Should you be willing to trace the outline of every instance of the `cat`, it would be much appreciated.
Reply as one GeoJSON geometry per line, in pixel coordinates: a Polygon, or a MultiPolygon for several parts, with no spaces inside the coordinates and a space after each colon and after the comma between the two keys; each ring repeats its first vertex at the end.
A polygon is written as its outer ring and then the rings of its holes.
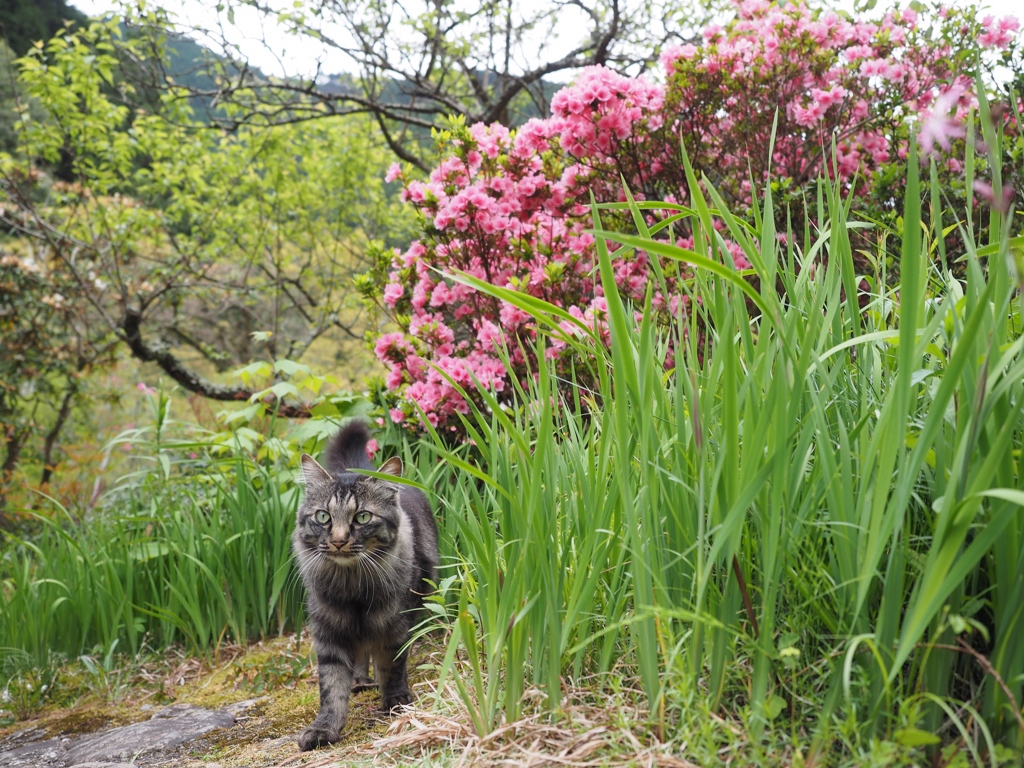
{"type": "MultiPolygon", "coordinates": [[[[350,469],[374,469],[365,452],[370,437],[366,424],[356,420],[343,428],[330,442],[323,457],[326,469],[305,453],[300,459],[306,494],[298,509],[292,545],[306,590],[310,628],[319,670],[320,709],[312,724],[301,733],[298,746],[303,752],[338,741],[347,719],[349,692],[371,686],[368,667],[372,655],[376,684],[382,695],[381,710],[390,711],[413,700],[407,681],[407,644],[426,595],[432,590],[438,561],[436,525],[426,496],[416,488],[346,471],[350,469]]],[[[403,468],[398,456],[386,460],[377,471],[400,478],[403,468]]]]}

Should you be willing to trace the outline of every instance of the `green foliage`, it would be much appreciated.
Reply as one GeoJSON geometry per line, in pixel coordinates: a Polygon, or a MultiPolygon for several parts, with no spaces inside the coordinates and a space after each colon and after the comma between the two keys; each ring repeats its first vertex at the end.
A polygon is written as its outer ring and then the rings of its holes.
{"type": "Polygon", "coordinates": [[[6,0],[0,8],[0,36],[19,56],[25,54],[34,43],[48,39],[60,31],[68,21],[75,25],[84,25],[87,17],[65,0],[6,0]]]}
{"type": "MultiPolygon", "coordinates": [[[[301,626],[301,594],[290,551],[290,537],[299,492],[287,479],[239,457],[190,474],[188,484],[166,481],[161,470],[138,477],[112,494],[109,507],[80,522],[58,508],[59,517],[38,516],[39,532],[30,539],[14,539],[3,555],[3,611],[0,615],[0,646],[22,649],[38,665],[52,652],[75,658],[97,645],[135,653],[146,643],[159,648],[178,641],[203,654],[227,638],[240,642],[301,626]]],[[[166,467],[166,453],[159,453],[157,467],[166,467]]]]}
{"type": "Polygon", "coordinates": [[[6,683],[0,694],[0,723],[7,719],[24,720],[36,713],[53,695],[58,682],[60,656],[52,654],[47,654],[41,662],[35,663],[25,657],[25,653],[14,649],[5,649],[7,652],[1,666],[6,683]]]}
{"type": "MultiPolygon", "coordinates": [[[[0,155],[0,329],[17,347],[4,372],[0,422],[8,433],[4,483],[23,448],[51,465],[52,441],[35,439],[61,427],[62,398],[69,393],[71,408],[81,404],[79,383],[88,372],[110,362],[123,342],[142,360],[154,360],[186,388],[224,400],[246,400],[254,391],[211,382],[208,378],[261,358],[298,360],[308,353],[345,363],[350,382],[359,379],[375,365],[363,347],[366,316],[349,283],[370,240],[385,244],[402,240],[406,232],[382,178],[387,156],[368,121],[358,118],[265,128],[248,126],[231,133],[210,129],[193,118],[181,91],[162,92],[149,109],[129,109],[125,102],[138,92],[124,69],[124,60],[165,65],[167,38],[122,38],[122,26],[113,20],[60,34],[19,60],[16,151],[0,155]]],[[[295,394],[279,379],[263,395],[295,394]]],[[[9,102],[0,80],[0,99],[9,102]]]]}
{"type": "Polygon", "coordinates": [[[4,39],[0,39],[0,152],[10,153],[15,150],[17,142],[15,127],[17,116],[18,91],[17,86],[17,69],[14,63],[17,56],[4,39]]]}

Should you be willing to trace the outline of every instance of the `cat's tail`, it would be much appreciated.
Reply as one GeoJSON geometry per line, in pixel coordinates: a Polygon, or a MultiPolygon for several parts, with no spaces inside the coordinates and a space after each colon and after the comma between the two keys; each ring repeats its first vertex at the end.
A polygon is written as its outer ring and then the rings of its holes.
{"type": "Polygon", "coordinates": [[[342,473],[354,468],[363,469],[374,469],[366,454],[366,446],[371,437],[366,422],[355,420],[346,425],[329,443],[323,456],[326,469],[334,474],[342,473]]]}

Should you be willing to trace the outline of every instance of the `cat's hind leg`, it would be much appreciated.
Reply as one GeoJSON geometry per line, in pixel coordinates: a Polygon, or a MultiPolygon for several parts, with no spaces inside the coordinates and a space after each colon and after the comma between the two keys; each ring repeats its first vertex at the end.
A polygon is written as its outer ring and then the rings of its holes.
{"type": "Polygon", "coordinates": [[[411,704],[413,699],[407,680],[407,666],[408,650],[400,652],[396,647],[375,649],[373,657],[375,673],[382,696],[381,710],[389,712],[400,706],[411,704]]]}
{"type": "Polygon", "coordinates": [[[355,655],[354,676],[352,692],[357,693],[362,691],[377,688],[376,682],[370,678],[369,671],[370,652],[369,648],[359,648],[355,655]]]}

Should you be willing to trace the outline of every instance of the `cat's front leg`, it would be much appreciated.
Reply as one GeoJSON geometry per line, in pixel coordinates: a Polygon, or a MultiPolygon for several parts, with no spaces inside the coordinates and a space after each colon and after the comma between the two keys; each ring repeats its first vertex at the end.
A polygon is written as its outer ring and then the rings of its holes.
{"type": "Polygon", "coordinates": [[[403,651],[399,654],[399,649],[394,647],[390,648],[385,647],[374,652],[374,665],[375,673],[382,696],[381,709],[388,713],[399,706],[412,704],[412,695],[408,686],[407,675],[407,665],[408,651],[403,651]]]}
{"type": "Polygon", "coordinates": [[[353,660],[346,654],[337,650],[317,650],[319,678],[320,706],[319,712],[313,723],[303,731],[298,740],[300,750],[305,751],[328,745],[340,740],[341,732],[346,724],[349,704],[349,697],[353,682],[353,660]]]}

